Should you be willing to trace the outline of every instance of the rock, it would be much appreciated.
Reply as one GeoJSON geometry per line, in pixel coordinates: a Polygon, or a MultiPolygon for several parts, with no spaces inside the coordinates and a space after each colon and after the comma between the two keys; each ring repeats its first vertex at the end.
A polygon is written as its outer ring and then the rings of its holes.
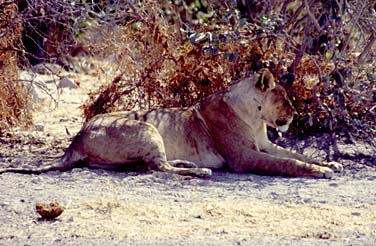
{"type": "Polygon", "coordinates": [[[52,202],[48,204],[46,203],[37,203],[36,206],[36,212],[44,219],[51,219],[55,218],[59,216],[63,213],[64,209],[58,202],[52,202]]]}
{"type": "Polygon", "coordinates": [[[59,96],[62,92],[62,90],[66,88],[70,90],[79,88],[79,84],[74,81],[66,77],[62,77],[62,78],[58,84],[57,85],[57,89],[59,96]]]}
{"type": "Polygon", "coordinates": [[[34,127],[36,131],[44,131],[44,124],[42,123],[37,123],[33,125],[35,126],[34,127]]]}
{"type": "Polygon", "coordinates": [[[57,64],[47,63],[41,63],[33,66],[31,70],[36,73],[43,74],[57,74],[63,71],[64,69],[63,67],[57,64]]]}
{"type": "Polygon", "coordinates": [[[30,96],[34,103],[42,103],[43,101],[43,94],[47,94],[49,93],[49,89],[46,84],[45,82],[37,80],[33,81],[30,82],[31,83],[26,83],[25,81],[25,86],[27,89],[30,96]]]}

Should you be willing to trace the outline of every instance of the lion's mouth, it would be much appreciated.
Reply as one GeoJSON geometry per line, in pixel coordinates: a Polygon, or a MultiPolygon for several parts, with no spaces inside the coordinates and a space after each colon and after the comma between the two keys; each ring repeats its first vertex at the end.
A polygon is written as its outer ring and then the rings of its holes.
{"type": "Polygon", "coordinates": [[[288,124],[282,125],[278,125],[273,122],[272,123],[264,120],[265,123],[269,126],[276,129],[278,132],[282,132],[283,133],[288,131],[290,122],[286,123],[288,124]]]}
{"type": "Polygon", "coordinates": [[[285,124],[287,125],[280,126],[276,128],[278,131],[283,132],[287,132],[288,128],[289,128],[289,124],[285,124]]]}
{"type": "Polygon", "coordinates": [[[274,121],[277,130],[281,132],[285,132],[287,131],[289,127],[289,122],[290,124],[289,120],[282,118],[275,120],[275,123],[274,121]]]}

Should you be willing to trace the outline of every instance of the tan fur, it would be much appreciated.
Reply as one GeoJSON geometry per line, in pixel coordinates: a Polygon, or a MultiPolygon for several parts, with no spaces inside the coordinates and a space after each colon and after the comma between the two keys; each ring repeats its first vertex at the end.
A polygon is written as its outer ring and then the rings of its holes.
{"type": "Polygon", "coordinates": [[[112,169],[131,165],[135,163],[144,163],[150,169],[203,177],[211,176],[211,169],[229,168],[237,172],[252,172],[271,175],[308,176],[323,178],[331,178],[334,171],[342,171],[342,166],[337,163],[320,163],[305,156],[291,152],[272,143],[267,139],[266,125],[286,130],[293,119],[294,109],[284,89],[280,86],[275,84],[272,74],[267,70],[263,70],[259,76],[255,75],[234,84],[224,91],[210,96],[195,106],[183,109],[178,108],[160,109],[145,111],[118,112],[98,115],[88,121],[77,135],[63,157],[59,165],[36,169],[12,168],[0,170],[1,172],[39,173],[54,170],[64,171],[73,168],[78,161],[83,161],[90,167],[112,169]]]}

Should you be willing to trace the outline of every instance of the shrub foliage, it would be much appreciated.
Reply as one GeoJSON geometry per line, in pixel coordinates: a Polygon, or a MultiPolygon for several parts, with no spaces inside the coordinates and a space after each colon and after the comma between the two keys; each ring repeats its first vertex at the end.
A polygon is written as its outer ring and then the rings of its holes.
{"type": "Polygon", "coordinates": [[[224,1],[209,4],[205,1],[145,1],[135,3],[127,12],[132,17],[121,28],[121,46],[117,49],[122,65],[121,78],[117,76],[113,83],[98,90],[85,106],[85,114],[88,119],[97,113],[137,107],[145,108],[192,105],[207,95],[227,86],[231,81],[240,79],[264,67],[269,67],[288,91],[299,114],[294,124],[293,132],[297,134],[309,132],[335,131],[350,135],[359,135],[361,131],[375,135],[375,114],[376,96],[374,63],[375,19],[375,6],[371,2],[343,1],[275,1],[271,4],[260,4],[260,1],[224,1]],[[108,94],[116,95],[109,104],[106,98],[108,94]],[[118,106],[115,102],[123,96],[127,97],[118,106]]]}
{"type": "Polygon", "coordinates": [[[229,85],[233,81],[243,78],[267,66],[287,90],[298,112],[292,131],[297,134],[327,131],[369,138],[376,135],[376,95],[375,74],[376,6],[374,1],[353,1],[347,0],[325,1],[305,0],[301,1],[287,0],[260,1],[248,0],[209,1],[203,0],[176,0],[80,1],[21,1],[20,12],[24,20],[34,20],[33,26],[24,23],[24,33],[33,38],[36,31],[43,40],[39,45],[37,54],[26,47],[26,62],[57,61],[62,60],[59,54],[73,53],[73,47],[78,44],[89,47],[92,55],[104,57],[113,56],[119,69],[110,81],[93,93],[83,107],[86,120],[97,114],[116,110],[147,109],[158,107],[179,107],[193,105],[204,97],[229,85]],[[42,31],[38,32],[39,25],[42,31]]]}
{"type": "Polygon", "coordinates": [[[17,52],[20,47],[18,46],[20,42],[22,29],[21,22],[17,13],[17,7],[14,2],[0,1],[0,133],[15,126],[27,126],[31,121],[31,117],[27,103],[28,101],[26,92],[22,85],[18,81],[18,70],[17,63],[18,65],[17,52]]]}

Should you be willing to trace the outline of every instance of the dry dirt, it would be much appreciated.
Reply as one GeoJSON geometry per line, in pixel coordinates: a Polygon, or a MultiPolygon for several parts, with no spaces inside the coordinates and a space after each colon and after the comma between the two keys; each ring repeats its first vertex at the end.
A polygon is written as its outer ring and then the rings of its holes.
{"type": "MultiPolygon", "coordinates": [[[[251,174],[237,174],[226,172],[215,172],[210,179],[199,179],[157,172],[151,173],[122,173],[99,170],[77,169],[64,173],[52,172],[40,175],[27,175],[7,173],[0,175],[0,245],[199,245],[374,245],[376,241],[376,164],[371,147],[364,144],[341,145],[340,149],[350,155],[361,153],[372,158],[353,160],[338,160],[345,165],[345,172],[329,180],[259,176],[251,174]],[[65,207],[64,213],[55,220],[42,220],[35,212],[35,203],[57,201],[65,207]]],[[[82,116],[79,107],[87,97],[87,93],[98,86],[94,75],[65,74],[80,82],[80,89],[63,90],[57,97],[55,83],[47,83],[50,96],[37,88],[39,100],[35,107],[34,119],[35,125],[31,131],[17,131],[0,139],[0,166],[41,165],[57,160],[69,143],[68,131],[72,136],[81,128],[82,116]],[[50,95],[58,102],[57,108],[50,95]]],[[[320,159],[320,152],[307,148],[306,154],[315,153],[320,159]]],[[[39,75],[34,79],[48,81],[51,77],[39,75]]]]}

